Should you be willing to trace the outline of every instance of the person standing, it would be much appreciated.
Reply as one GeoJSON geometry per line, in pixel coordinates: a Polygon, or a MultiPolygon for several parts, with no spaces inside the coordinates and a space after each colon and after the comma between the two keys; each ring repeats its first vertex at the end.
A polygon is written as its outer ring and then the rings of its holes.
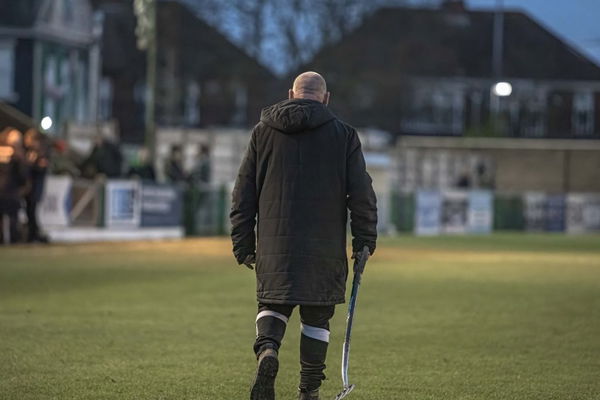
{"type": "Polygon", "coordinates": [[[367,246],[372,255],[376,247],[377,206],[371,178],[367,172],[360,142],[356,130],[336,117],[327,107],[330,97],[324,77],[311,71],[300,74],[289,91],[289,99],[263,109],[259,123],[255,126],[233,190],[231,214],[233,253],[238,263],[252,269],[255,265],[258,306],[254,349],[257,359],[257,368],[250,395],[251,400],[271,400],[275,398],[274,385],[279,366],[278,354],[292,310],[299,305],[301,323],[299,400],[319,400],[319,389],[323,380],[329,336],[329,322],[334,314],[335,306],[344,302],[348,267],[346,252],[346,223],[349,209],[353,250],[355,254],[367,246]]]}
{"type": "Polygon", "coordinates": [[[170,154],[169,158],[166,162],[164,168],[164,172],[166,177],[169,182],[174,183],[184,183],[187,177],[183,167],[183,156],[182,147],[178,145],[173,145],[170,150],[170,154]]]}
{"type": "Polygon", "coordinates": [[[22,192],[26,184],[27,177],[21,138],[21,132],[13,128],[8,128],[0,134],[0,232],[2,235],[2,242],[17,243],[21,237],[18,222],[18,214],[20,206],[22,192]],[[5,221],[8,220],[8,233],[5,227],[5,221]]]}
{"type": "Polygon", "coordinates": [[[85,175],[90,178],[94,178],[98,175],[103,175],[108,178],[120,178],[122,174],[123,157],[120,149],[118,145],[101,134],[98,134],[94,140],[94,147],[86,160],[84,161],[82,169],[85,171],[85,175]]]}
{"type": "Polygon", "coordinates": [[[25,158],[28,169],[28,189],[25,195],[25,201],[28,224],[27,239],[28,242],[36,242],[48,243],[48,238],[40,233],[37,215],[37,207],[42,198],[49,162],[48,147],[41,133],[34,129],[29,129],[25,134],[24,138],[25,158]]]}
{"type": "Polygon", "coordinates": [[[138,150],[137,154],[137,158],[134,165],[131,165],[127,173],[127,178],[134,178],[142,180],[140,181],[152,182],[156,182],[156,175],[154,167],[151,159],[149,151],[146,147],[143,147],[138,150]]]}
{"type": "Polygon", "coordinates": [[[211,180],[211,163],[210,150],[209,146],[205,144],[201,144],[198,148],[197,160],[189,175],[189,179],[191,184],[196,187],[204,187],[210,184],[211,180]]]}

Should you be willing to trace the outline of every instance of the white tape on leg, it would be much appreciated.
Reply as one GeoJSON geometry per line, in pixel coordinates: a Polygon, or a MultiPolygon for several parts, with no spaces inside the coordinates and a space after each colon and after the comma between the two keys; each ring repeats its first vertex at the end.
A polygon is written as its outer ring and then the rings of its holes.
{"type": "Polygon", "coordinates": [[[274,311],[268,310],[263,310],[258,313],[256,319],[256,334],[258,338],[258,320],[265,317],[271,317],[276,318],[282,321],[287,325],[288,321],[288,318],[284,315],[280,313],[274,311]]]}
{"type": "Polygon", "coordinates": [[[272,317],[277,318],[284,322],[286,325],[288,322],[288,318],[284,315],[280,313],[274,311],[268,310],[263,310],[257,314],[256,320],[257,322],[260,318],[267,317],[272,317]]]}
{"type": "Polygon", "coordinates": [[[311,326],[303,324],[301,324],[301,330],[302,334],[308,337],[328,343],[329,341],[330,332],[326,329],[311,326]]]}

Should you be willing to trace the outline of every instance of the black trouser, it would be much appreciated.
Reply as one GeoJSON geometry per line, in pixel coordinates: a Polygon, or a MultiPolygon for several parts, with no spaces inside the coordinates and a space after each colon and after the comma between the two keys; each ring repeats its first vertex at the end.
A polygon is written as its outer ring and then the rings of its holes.
{"type": "Polygon", "coordinates": [[[18,220],[18,212],[12,210],[8,212],[0,212],[0,243],[15,243],[19,242],[20,238],[20,234],[18,220]],[[8,219],[8,238],[4,238],[4,221],[8,219]]]}
{"type": "Polygon", "coordinates": [[[37,210],[38,200],[33,196],[29,195],[25,197],[26,203],[26,211],[28,222],[28,234],[27,238],[29,242],[39,238],[39,227],[37,219],[37,210]]]}
{"type": "Polygon", "coordinates": [[[20,240],[20,235],[18,215],[20,203],[18,199],[12,198],[0,198],[0,243],[7,243],[5,242],[16,243],[20,240]],[[8,238],[4,236],[5,220],[8,220],[8,238]]]}
{"type": "MultiPolygon", "coordinates": [[[[300,305],[301,328],[300,355],[301,370],[299,388],[305,390],[313,390],[318,389],[325,378],[324,372],[326,356],[329,339],[329,321],[334,315],[335,305],[317,306],[300,305]]],[[[278,351],[285,333],[287,323],[295,305],[283,305],[259,303],[256,324],[257,335],[254,350],[257,357],[267,345],[278,351]]]]}

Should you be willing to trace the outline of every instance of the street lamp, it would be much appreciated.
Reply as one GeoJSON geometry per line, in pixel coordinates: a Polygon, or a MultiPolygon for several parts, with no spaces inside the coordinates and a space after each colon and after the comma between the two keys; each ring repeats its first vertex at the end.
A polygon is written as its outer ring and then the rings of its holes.
{"type": "Polygon", "coordinates": [[[47,116],[46,116],[44,117],[43,117],[40,123],[41,128],[45,131],[47,131],[52,128],[53,124],[53,121],[51,117],[47,116]]]}
{"type": "Polygon", "coordinates": [[[493,94],[499,97],[506,97],[511,95],[512,93],[512,86],[509,82],[501,81],[502,82],[498,82],[493,86],[492,90],[493,94]]]}

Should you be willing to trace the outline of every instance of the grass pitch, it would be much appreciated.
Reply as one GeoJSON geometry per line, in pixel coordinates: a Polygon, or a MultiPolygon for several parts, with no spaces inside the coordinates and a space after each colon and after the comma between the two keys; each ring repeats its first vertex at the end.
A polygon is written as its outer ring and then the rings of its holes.
{"type": "MultiPolygon", "coordinates": [[[[431,399],[585,399],[600,400],[600,236],[495,235],[487,237],[456,237],[383,239],[365,274],[357,308],[350,364],[350,381],[358,386],[348,399],[360,400],[431,399]]],[[[177,242],[153,242],[0,248],[0,399],[246,399],[255,364],[251,348],[255,332],[254,273],[233,263],[228,239],[200,239],[177,242]]],[[[281,368],[277,383],[278,399],[295,399],[298,376],[299,319],[296,311],[291,319],[281,352],[281,368]]],[[[330,400],[342,388],[339,372],[346,306],[338,306],[333,322],[327,374],[321,398],[330,400]]]]}

